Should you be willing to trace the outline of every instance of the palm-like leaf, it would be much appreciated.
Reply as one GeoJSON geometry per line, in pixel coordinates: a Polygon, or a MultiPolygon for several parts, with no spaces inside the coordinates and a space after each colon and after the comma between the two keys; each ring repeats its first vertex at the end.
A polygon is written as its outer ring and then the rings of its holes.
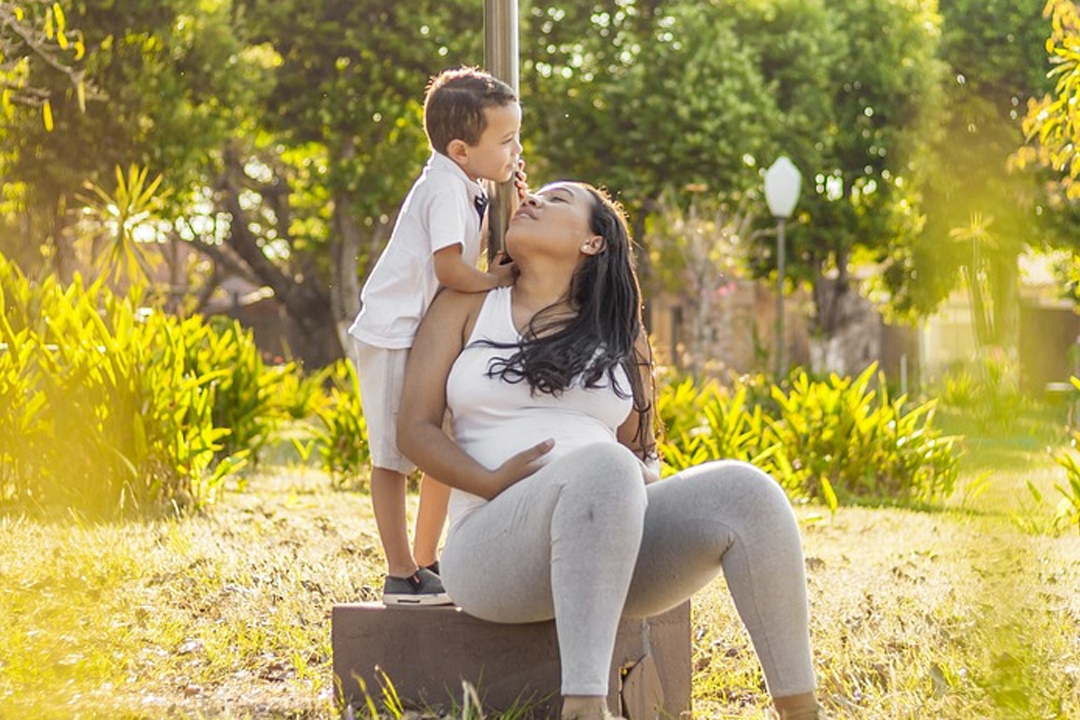
{"type": "Polygon", "coordinates": [[[132,164],[125,173],[119,166],[115,169],[116,189],[111,193],[102,187],[88,181],[84,184],[88,194],[81,194],[76,197],[84,206],[84,213],[100,227],[99,236],[106,243],[106,249],[95,261],[95,271],[99,276],[106,273],[116,282],[125,275],[133,285],[141,279],[149,282],[153,268],[144,246],[137,238],[138,229],[156,219],[163,200],[169,195],[169,190],[159,191],[162,181],[160,174],[148,182],[148,168],[132,164]]]}

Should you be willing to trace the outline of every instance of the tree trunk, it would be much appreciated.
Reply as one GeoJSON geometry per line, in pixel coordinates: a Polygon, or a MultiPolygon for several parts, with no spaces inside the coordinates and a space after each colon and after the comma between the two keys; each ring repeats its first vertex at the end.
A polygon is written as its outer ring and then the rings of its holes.
{"type": "MultiPolygon", "coordinates": [[[[310,368],[321,367],[343,357],[343,348],[328,287],[324,287],[314,262],[308,262],[298,272],[280,268],[265,255],[260,242],[261,238],[252,233],[249,219],[240,202],[241,193],[246,189],[242,161],[235,148],[228,147],[223,154],[224,168],[219,185],[219,201],[222,208],[230,217],[229,245],[242,259],[259,281],[270,287],[292,322],[289,343],[295,358],[310,368]]],[[[282,227],[277,229],[280,237],[288,239],[288,227],[282,227]]]]}
{"type": "Polygon", "coordinates": [[[283,302],[288,317],[293,321],[290,346],[295,358],[303,364],[305,368],[312,369],[325,366],[343,357],[343,347],[336,320],[333,315],[328,294],[312,287],[303,287],[297,285],[295,293],[283,302]]]}
{"type": "Polygon", "coordinates": [[[65,285],[71,283],[78,268],[78,262],[74,244],[73,232],[60,204],[47,220],[47,230],[46,234],[47,242],[51,244],[54,252],[52,260],[56,276],[65,285]]]}
{"type": "Polygon", "coordinates": [[[339,193],[335,200],[333,215],[336,232],[330,243],[331,271],[333,275],[330,292],[334,317],[340,344],[343,348],[348,347],[347,329],[360,310],[360,286],[358,272],[359,256],[363,238],[359,227],[349,208],[346,198],[339,193]]]}

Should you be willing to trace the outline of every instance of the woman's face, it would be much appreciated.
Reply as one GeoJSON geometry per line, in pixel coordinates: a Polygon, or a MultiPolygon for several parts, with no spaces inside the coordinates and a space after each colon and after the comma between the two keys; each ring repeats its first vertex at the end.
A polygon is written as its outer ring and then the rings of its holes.
{"type": "Polygon", "coordinates": [[[602,239],[592,233],[590,227],[590,220],[595,200],[588,190],[576,184],[568,182],[558,182],[545,186],[535,193],[528,195],[512,217],[506,236],[507,251],[517,261],[520,256],[534,253],[563,256],[576,259],[582,254],[594,254],[590,249],[602,247],[602,239]]]}

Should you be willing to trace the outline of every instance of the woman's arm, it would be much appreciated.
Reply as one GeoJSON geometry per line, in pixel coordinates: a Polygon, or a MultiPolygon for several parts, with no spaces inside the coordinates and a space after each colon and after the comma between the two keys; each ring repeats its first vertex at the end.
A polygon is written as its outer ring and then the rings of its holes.
{"type": "Polygon", "coordinates": [[[442,428],[446,405],[446,383],[451,367],[465,345],[469,332],[485,296],[444,291],[437,295],[422,321],[409,357],[403,385],[401,405],[397,425],[397,443],[401,452],[420,468],[445,484],[488,499],[540,468],[538,459],[551,449],[552,442],[546,441],[513,456],[498,468],[490,470],[479,464],[446,435],[442,428]]]}
{"type": "Polygon", "coordinates": [[[643,415],[635,408],[617,430],[617,437],[620,443],[631,449],[642,462],[646,483],[660,479],[660,467],[654,418],[656,413],[652,371],[652,354],[646,333],[643,328],[635,347],[636,362],[634,366],[638,374],[643,400],[648,403],[649,411],[643,415]],[[641,423],[644,418],[647,427],[642,428],[641,423]]]}

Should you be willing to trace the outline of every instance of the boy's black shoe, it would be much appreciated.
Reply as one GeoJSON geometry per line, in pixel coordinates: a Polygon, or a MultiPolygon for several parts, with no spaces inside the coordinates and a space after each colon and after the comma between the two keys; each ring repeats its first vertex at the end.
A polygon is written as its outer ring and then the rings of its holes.
{"type": "Polygon", "coordinates": [[[425,606],[450,605],[454,602],[449,598],[438,576],[427,569],[420,568],[411,577],[401,578],[388,576],[385,581],[382,600],[384,605],[391,606],[425,606]]]}

